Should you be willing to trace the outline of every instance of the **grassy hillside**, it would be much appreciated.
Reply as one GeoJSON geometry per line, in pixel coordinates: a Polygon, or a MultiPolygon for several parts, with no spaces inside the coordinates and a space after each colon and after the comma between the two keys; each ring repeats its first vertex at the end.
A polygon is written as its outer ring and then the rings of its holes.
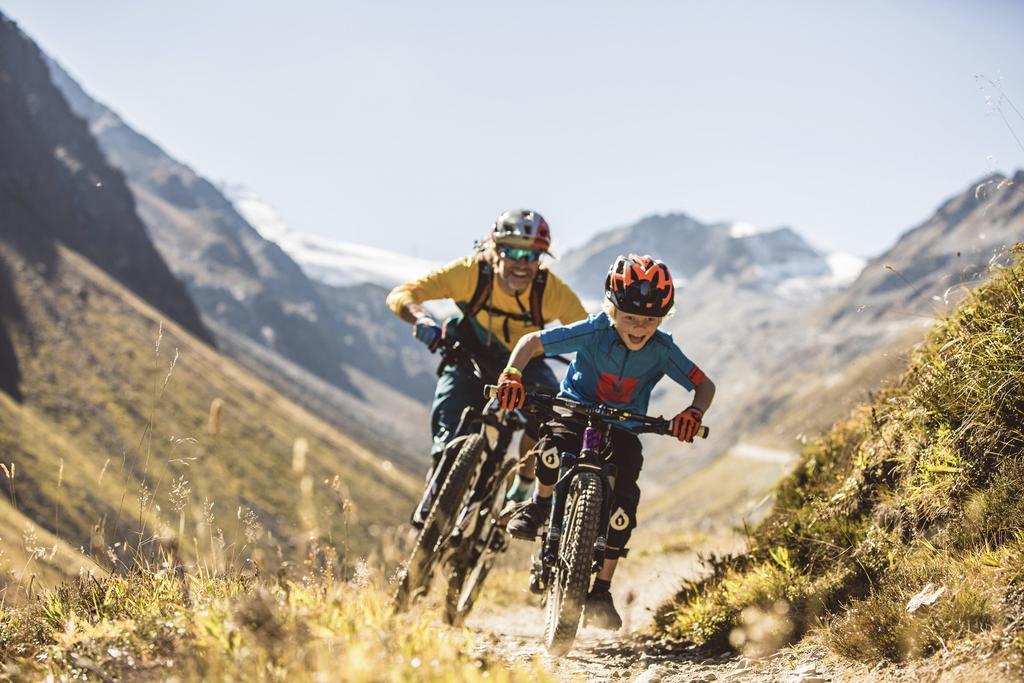
{"type": "Polygon", "coordinates": [[[902,379],[805,448],[796,469],[779,484],[775,510],[752,533],[747,554],[714,561],[712,576],[686,586],[658,617],[659,629],[667,639],[754,652],[772,650],[813,630],[837,653],[852,658],[906,660],[966,642],[1004,657],[1024,653],[1024,436],[1024,248],[1018,244],[1012,265],[994,270],[989,281],[972,292],[952,315],[940,321],[914,354],[902,379]]]}
{"type": "Polygon", "coordinates": [[[368,552],[388,526],[403,521],[419,485],[345,436],[293,404],[235,364],[173,324],[80,256],[62,247],[52,268],[38,269],[0,241],[0,266],[7,272],[21,315],[6,324],[19,367],[21,402],[0,394],[0,452],[5,466],[0,519],[5,582],[24,591],[36,575],[35,588],[91,565],[86,555],[105,567],[132,563],[127,546],[150,557],[159,545],[188,562],[200,555],[223,566],[250,556],[263,566],[274,566],[314,539],[344,555],[368,552]]]}

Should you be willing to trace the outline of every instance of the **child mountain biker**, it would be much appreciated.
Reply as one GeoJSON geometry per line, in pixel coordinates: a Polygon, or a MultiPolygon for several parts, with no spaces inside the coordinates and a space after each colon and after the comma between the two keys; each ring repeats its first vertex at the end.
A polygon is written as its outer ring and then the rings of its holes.
{"type": "MultiPolygon", "coordinates": [[[[396,287],[387,297],[387,305],[402,319],[412,324],[414,336],[435,352],[444,336],[453,337],[469,348],[487,378],[496,376],[508,362],[510,350],[525,334],[543,329],[545,323],[558,319],[563,325],[584,319],[587,314],[576,294],[539,261],[549,249],[551,241],[549,225],[539,213],[524,209],[503,211],[492,226],[488,237],[476,252],[453,262],[414,281],[396,287]],[[438,299],[453,299],[462,313],[440,326],[420,304],[438,299]]],[[[455,437],[462,411],[469,405],[480,409],[485,403],[482,384],[470,369],[451,365],[445,368],[437,383],[431,412],[432,466],[427,476],[428,483],[447,446],[455,437]]],[[[559,385],[556,377],[542,360],[525,365],[524,380],[529,384],[554,389],[559,385]]],[[[534,477],[532,458],[524,459],[509,498],[522,501],[527,497],[534,477]]],[[[413,526],[422,526],[434,493],[429,486],[412,516],[413,526]]],[[[536,441],[538,425],[531,421],[521,442],[521,453],[526,454],[536,441]]]]}
{"type": "MultiPolygon", "coordinates": [[[[538,356],[577,353],[561,384],[560,395],[589,404],[601,403],[644,415],[654,385],[665,375],[695,394],[692,404],[671,419],[672,434],[682,441],[692,441],[715,394],[714,383],[677,347],[670,334],[657,329],[674,304],[674,286],[666,265],[649,257],[632,254],[628,257],[619,256],[610,268],[605,283],[605,311],[580,322],[523,336],[513,350],[509,365],[499,378],[498,395],[504,409],[520,408],[525,400],[521,369],[538,356]]],[[[643,463],[640,439],[625,428],[613,426],[609,433],[611,460],[617,468],[605,559],[585,603],[585,622],[604,628],[617,629],[623,624],[610,594],[610,585],[619,558],[627,555],[626,545],[636,524],[635,514],[641,493],[636,483],[643,463]]],[[[519,506],[508,524],[508,530],[515,538],[535,540],[539,528],[550,515],[553,489],[557,479],[561,452],[578,452],[584,426],[557,417],[542,427],[538,444],[537,489],[532,500],[519,506]]]]}

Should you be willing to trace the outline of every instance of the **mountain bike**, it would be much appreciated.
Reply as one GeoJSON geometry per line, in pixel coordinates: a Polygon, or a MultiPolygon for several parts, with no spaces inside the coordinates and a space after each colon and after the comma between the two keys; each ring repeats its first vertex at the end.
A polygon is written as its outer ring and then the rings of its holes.
{"type": "MultiPolygon", "coordinates": [[[[447,579],[445,618],[449,624],[460,625],[472,609],[495,558],[508,547],[508,536],[504,526],[507,516],[503,512],[507,491],[519,460],[507,454],[514,435],[526,426],[527,418],[523,411],[503,411],[493,399],[482,411],[467,406],[460,419],[455,438],[446,448],[427,485],[435,494],[421,512],[425,521],[415,543],[395,595],[396,609],[404,609],[415,599],[426,594],[435,571],[441,566],[447,579]]],[[[439,349],[442,354],[438,375],[449,364],[460,364],[472,372],[484,384],[484,371],[469,349],[456,340],[446,338],[439,349]]]]}
{"type": "MultiPolygon", "coordinates": [[[[635,433],[670,434],[671,421],[664,418],[642,415],[600,404],[589,405],[568,398],[526,391],[526,404],[563,420],[575,421],[584,428],[579,454],[562,453],[558,479],[556,483],[548,526],[539,530],[540,550],[531,564],[530,591],[544,595],[545,619],[545,646],[552,655],[566,654],[574,642],[592,575],[599,570],[605,558],[609,517],[613,502],[615,467],[608,461],[611,451],[606,447],[609,428],[615,425],[627,425],[635,433]]],[[[697,435],[704,439],[711,433],[708,427],[701,427],[697,435]]],[[[487,395],[496,397],[497,387],[492,385],[486,388],[487,395]]]]}

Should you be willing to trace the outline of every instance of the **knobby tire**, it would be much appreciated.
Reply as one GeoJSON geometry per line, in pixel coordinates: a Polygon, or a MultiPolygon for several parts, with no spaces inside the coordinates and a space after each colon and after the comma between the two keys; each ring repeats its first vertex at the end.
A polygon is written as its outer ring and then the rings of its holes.
{"type": "Polygon", "coordinates": [[[440,550],[441,541],[447,537],[471,485],[473,474],[477,469],[483,447],[483,440],[479,434],[469,435],[457,452],[447,477],[442,485],[413,548],[395,598],[396,608],[406,609],[412,600],[427,591],[440,550]]]}
{"type": "Polygon", "coordinates": [[[554,571],[546,602],[545,644],[549,653],[555,656],[565,655],[572,646],[577,632],[594,564],[596,540],[598,536],[602,502],[602,482],[595,474],[584,472],[576,477],[571,486],[571,497],[567,506],[567,519],[561,538],[558,563],[554,571]]]}

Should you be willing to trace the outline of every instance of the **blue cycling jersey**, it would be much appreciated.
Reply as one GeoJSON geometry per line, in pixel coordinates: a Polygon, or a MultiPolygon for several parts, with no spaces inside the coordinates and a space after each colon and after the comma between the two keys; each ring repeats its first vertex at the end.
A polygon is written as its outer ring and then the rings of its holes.
{"type": "Polygon", "coordinates": [[[547,356],[576,353],[576,357],[569,366],[560,386],[560,394],[585,403],[600,403],[646,415],[652,390],[659,380],[666,375],[688,390],[694,390],[704,377],[703,372],[676,345],[671,334],[659,329],[641,349],[632,352],[626,348],[606,313],[602,312],[570,325],[543,330],[539,335],[547,356]]]}

